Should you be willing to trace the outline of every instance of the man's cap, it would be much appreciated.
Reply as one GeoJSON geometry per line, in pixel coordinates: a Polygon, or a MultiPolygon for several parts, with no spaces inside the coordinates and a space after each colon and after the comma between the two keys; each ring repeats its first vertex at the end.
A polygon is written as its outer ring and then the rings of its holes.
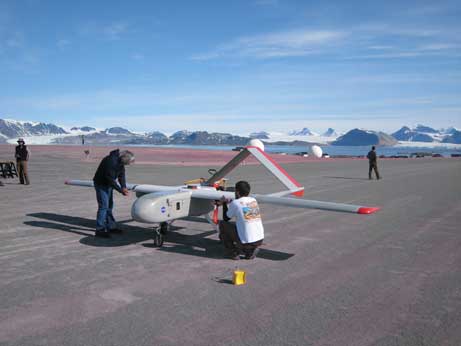
{"type": "Polygon", "coordinates": [[[21,143],[25,143],[24,139],[23,138],[19,138],[17,142],[19,143],[23,142],[21,143]]]}

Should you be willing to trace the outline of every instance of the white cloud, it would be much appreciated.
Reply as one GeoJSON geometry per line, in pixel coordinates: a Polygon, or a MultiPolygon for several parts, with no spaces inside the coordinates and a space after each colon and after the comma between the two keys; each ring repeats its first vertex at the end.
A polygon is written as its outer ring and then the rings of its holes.
{"type": "Polygon", "coordinates": [[[455,30],[450,30],[446,28],[437,28],[411,27],[386,24],[376,24],[361,26],[351,30],[353,34],[351,40],[347,42],[348,46],[347,54],[341,58],[346,59],[403,59],[432,56],[448,56],[455,57],[460,55],[459,49],[461,46],[460,33],[455,30]]]}
{"type": "Polygon", "coordinates": [[[441,34],[444,31],[429,28],[409,26],[405,25],[400,25],[384,23],[371,23],[355,27],[354,31],[358,34],[364,34],[369,35],[373,38],[385,36],[387,37],[391,36],[410,37],[434,37],[441,34]]]}
{"type": "Polygon", "coordinates": [[[387,50],[394,49],[395,47],[387,45],[388,46],[384,45],[375,45],[367,47],[368,49],[375,50],[387,50]]]}
{"type": "Polygon", "coordinates": [[[407,51],[405,52],[394,52],[379,54],[365,54],[350,56],[344,57],[345,60],[364,59],[368,60],[375,59],[393,59],[408,58],[412,58],[417,57],[423,55],[422,52],[416,51],[407,51]]]}
{"type": "Polygon", "coordinates": [[[423,45],[419,47],[418,46],[419,50],[426,51],[439,51],[444,50],[459,49],[461,46],[456,44],[448,43],[428,43],[430,44],[423,45]]]}
{"type": "Polygon", "coordinates": [[[332,30],[311,30],[303,29],[275,32],[257,35],[244,36],[219,45],[215,49],[192,56],[192,60],[204,61],[221,59],[238,58],[265,59],[289,57],[297,57],[318,54],[328,54],[345,59],[381,59],[412,58],[422,56],[439,54],[452,55],[461,47],[460,36],[457,31],[439,28],[414,27],[378,23],[358,26],[347,30],[340,29],[332,30]]]}
{"type": "Polygon", "coordinates": [[[209,60],[224,57],[247,57],[259,59],[264,59],[278,57],[302,56],[316,53],[329,46],[336,43],[341,39],[348,35],[346,32],[321,30],[316,31],[308,30],[294,30],[292,31],[287,31],[258,35],[242,37],[228,43],[220,45],[215,49],[209,52],[193,56],[192,59],[197,60],[209,60]]]}

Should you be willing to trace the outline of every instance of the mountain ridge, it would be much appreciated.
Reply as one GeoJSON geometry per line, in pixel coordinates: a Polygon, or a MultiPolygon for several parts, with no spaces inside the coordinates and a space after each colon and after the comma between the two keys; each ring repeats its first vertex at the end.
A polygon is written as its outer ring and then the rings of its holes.
{"type": "Polygon", "coordinates": [[[79,144],[83,143],[101,145],[106,144],[163,145],[168,144],[179,145],[234,145],[238,146],[245,145],[251,138],[257,138],[273,145],[294,145],[292,143],[346,145],[395,145],[397,141],[414,142],[432,142],[461,144],[460,131],[453,127],[437,130],[427,126],[419,124],[412,129],[406,125],[390,135],[383,132],[360,129],[353,129],[338,138],[335,129],[329,127],[321,136],[316,134],[306,127],[300,130],[291,130],[285,135],[276,133],[272,134],[266,131],[255,131],[246,136],[236,135],[228,133],[201,131],[179,130],[168,136],[160,131],[153,131],[145,133],[136,133],[121,127],[114,127],[98,130],[91,126],[73,127],[68,130],[54,124],[41,122],[20,121],[8,119],[0,119],[0,143],[7,143],[19,137],[30,138],[33,145],[33,137],[50,137],[48,144],[79,144]]]}

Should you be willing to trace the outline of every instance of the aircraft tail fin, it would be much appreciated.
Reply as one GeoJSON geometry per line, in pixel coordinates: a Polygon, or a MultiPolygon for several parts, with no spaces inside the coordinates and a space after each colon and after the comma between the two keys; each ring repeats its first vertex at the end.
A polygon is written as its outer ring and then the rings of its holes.
{"type": "Polygon", "coordinates": [[[255,146],[247,146],[236,156],[205,182],[205,185],[211,186],[216,182],[223,178],[234,169],[249,156],[252,155],[265,167],[284,185],[289,189],[288,194],[292,194],[296,196],[303,196],[304,192],[304,188],[292,177],[276,162],[272,158],[259,148],[255,146]]]}

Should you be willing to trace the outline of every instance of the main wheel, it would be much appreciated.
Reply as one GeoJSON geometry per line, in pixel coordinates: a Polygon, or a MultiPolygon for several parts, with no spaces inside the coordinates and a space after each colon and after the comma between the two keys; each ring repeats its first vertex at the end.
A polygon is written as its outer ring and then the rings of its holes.
{"type": "Polygon", "coordinates": [[[160,229],[156,227],[155,229],[154,227],[154,234],[153,241],[154,239],[154,244],[156,247],[160,247],[162,246],[164,241],[163,236],[160,229]]]}
{"type": "Polygon", "coordinates": [[[167,222],[162,222],[160,225],[160,232],[162,235],[166,235],[170,228],[170,224],[167,222]]]}

